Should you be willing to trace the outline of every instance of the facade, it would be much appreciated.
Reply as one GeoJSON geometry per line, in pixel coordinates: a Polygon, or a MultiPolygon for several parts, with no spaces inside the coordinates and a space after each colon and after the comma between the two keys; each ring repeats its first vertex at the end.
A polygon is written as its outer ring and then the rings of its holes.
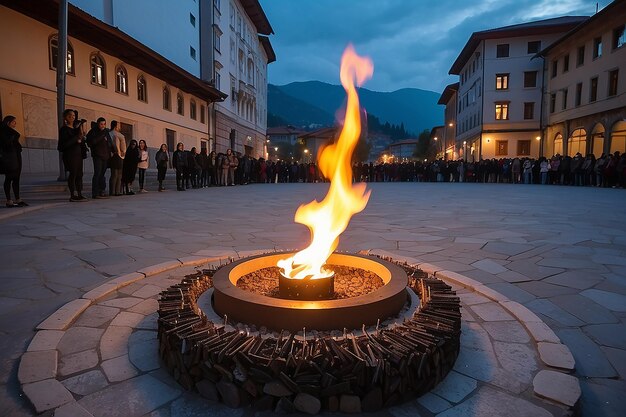
{"type": "Polygon", "coordinates": [[[216,104],[215,109],[216,128],[214,133],[217,152],[224,152],[229,148],[254,158],[267,157],[266,141],[267,119],[267,65],[277,59],[268,37],[274,32],[258,0],[214,0],[213,46],[214,66],[214,74],[213,79],[215,87],[229,96],[224,102],[216,104]]]}
{"type": "Polygon", "coordinates": [[[543,138],[543,156],[550,157],[556,154],[574,156],[579,151],[583,156],[592,152],[596,158],[603,153],[626,152],[626,2],[615,1],[585,22],[543,50],[539,54],[546,64],[546,93],[544,97],[545,127],[543,138]]]}
{"type": "Polygon", "coordinates": [[[404,140],[398,141],[390,144],[385,152],[382,157],[384,162],[390,161],[399,162],[406,162],[415,160],[416,158],[414,154],[417,148],[418,143],[418,139],[406,139],[404,140]]]}
{"type": "Polygon", "coordinates": [[[297,140],[299,135],[306,133],[291,126],[280,126],[280,127],[267,128],[267,139],[270,146],[285,144],[294,145],[297,140]]]}
{"type": "Polygon", "coordinates": [[[540,59],[533,59],[536,53],[588,18],[586,17],[561,17],[477,32],[473,33],[448,73],[460,76],[455,131],[455,149],[459,156],[467,160],[473,160],[508,157],[537,157],[540,153],[543,64],[540,59]]]}
{"type": "Polygon", "coordinates": [[[332,143],[337,140],[341,132],[341,127],[326,127],[302,134],[297,138],[305,147],[307,151],[308,159],[313,162],[317,161],[322,148],[328,144],[332,143]]]}
{"type": "MultiPolygon", "coordinates": [[[[92,121],[102,116],[109,121],[118,120],[127,139],[145,139],[153,154],[163,142],[172,150],[177,142],[183,142],[187,147],[209,147],[210,117],[209,108],[213,102],[224,99],[225,95],[123,32],[70,5],[68,25],[68,73],[66,81],[66,108],[78,109],[79,117],[92,121]]],[[[58,131],[56,108],[56,71],[58,2],[26,0],[18,2],[2,0],[0,4],[0,36],[11,41],[0,43],[0,54],[11,59],[0,66],[0,109],[3,116],[10,114],[16,116],[23,146],[23,171],[29,173],[51,173],[59,171],[59,161],[57,149],[58,131]]],[[[91,169],[89,161],[85,167],[91,169]]]]}
{"type": "Polygon", "coordinates": [[[438,132],[433,136],[437,137],[440,143],[438,146],[438,153],[443,153],[442,157],[447,160],[455,160],[459,158],[459,153],[456,144],[455,132],[457,113],[458,94],[460,83],[457,82],[446,86],[438,102],[439,105],[445,105],[444,117],[445,125],[441,127],[442,132],[438,132]]]}

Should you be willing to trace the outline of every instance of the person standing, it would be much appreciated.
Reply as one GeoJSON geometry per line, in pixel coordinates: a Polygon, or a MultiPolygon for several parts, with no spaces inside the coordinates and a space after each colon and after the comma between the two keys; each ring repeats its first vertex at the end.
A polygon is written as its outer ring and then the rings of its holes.
{"type": "Polygon", "coordinates": [[[208,187],[209,179],[209,173],[208,169],[209,165],[209,159],[207,153],[207,148],[202,148],[200,154],[197,156],[197,160],[201,168],[201,172],[200,176],[199,187],[202,188],[208,187]]]}
{"type": "Polygon", "coordinates": [[[67,180],[70,193],[70,202],[88,201],[82,194],[83,178],[83,160],[86,156],[85,131],[85,126],[86,120],[81,120],[76,125],[76,115],[74,110],[70,109],[66,109],[63,113],[63,120],[64,124],[59,131],[59,141],[57,149],[61,152],[65,170],[69,172],[67,180]]]}
{"type": "Polygon", "coordinates": [[[147,145],[145,140],[139,140],[139,161],[138,165],[140,193],[146,193],[147,191],[144,187],[145,179],[145,175],[146,171],[149,166],[149,155],[147,145]]]}
{"type": "Polygon", "coordinates": [[[135,194],[132,187],[137,171],[139,160],[139,152],[138,145],[137,141],[133,139],[130,142],[126,151],[126,156],[123,164],[122,181],[125,195],[133,195],[135,194]]]}
{"type": "Polygon", "coordinates": [[[185,175],[187,168],[187,155],[184,150],[184,145],[182,142],[178,142],[176,150],[173,154],[173,166],[176,171],[176,175],[177,191],[185,191],[185,175]]]}
{"type": "Polygon", "coordinates": [[[228,148],[226,158],[228,162],[227,179],[227,185],[235,186],[235,171],[237,170],[239,163],[237,156],[233,153],[231,149],[228,148]]]}
{"type": "Polygon", "coordinates": [[[124,163],[126,148],[126,143],[124,135],[120,131],[120,126],[116,120],[112,120],[110,124],[111,129],[110,133],[111,139],[112,154],[109,163],[111,171],[109,182],[109,195],[114,196],[122,196],[122,170],[124,163]]]}
{"type": "Polygon", "coordinates": [[[165,190],[163,183],[165,179],[169,158],[167,146],[166,144],[162,144],[160,148],[157,152],[155,156],[155,160],[157,164],[157,169],[158,173],[157,178],[159,186],[158,187],[158,191],[161,192],[165,190]]]}
{"type": "Polygon", "coordinates": [[[108,198],[105,194],[106,184],[105,175],[109,158],[111,154],[111,149],[109,131],[106,127],[106,119],[100,116],[95,123],[92,123],[92,127],[87,136],[87,143],[91,150],[94,168],[92,180],[92,198],[108,198]]]}
{"type": "Polygon", "coordinates": [[[7,207],[24,207],[29,205],[20,199],[20,179],[22,167],[22,159],[21,157],[22,147],[19,141],[20,134],[15,129],[17,122],[14,116],[8,115],[3,120],[0,126],[0,149],[2,153],[2,166],[0,167],[5,176],[4,184],[4,189],[7,207]],[[10,193],[12,187],[15,199],[13,202],[10,193]]]}

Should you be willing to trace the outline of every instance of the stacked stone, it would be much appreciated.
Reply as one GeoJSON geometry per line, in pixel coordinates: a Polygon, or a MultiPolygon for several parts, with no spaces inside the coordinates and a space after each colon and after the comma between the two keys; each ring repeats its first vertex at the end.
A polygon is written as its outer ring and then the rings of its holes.
{"type": "Polygon", "coordinates": [[[256,410],[274,410],[280,412],[300,411],[315,415],[322,409],[347,412],[373,411],[423,394],[440,382],[452,368],[459,352],[461,319],[459,299],[447,284],[407,265],[402,265],[409,274],[409,287],[420,297],[421,306],[415,314],[401,323],[367,332],[364,325],[359,335],[344,331],[343,337],[295,335],[282,330],[277,336],[233,328],[225,323],[212,323],[196,307],[196,299],[211,286],[212,271],[206,270],[190,276],[161,294],[159,313],[160,356],[176,380],[186,389],[198,391],[203,397],[237,407],[252,405],[256,410]]]}

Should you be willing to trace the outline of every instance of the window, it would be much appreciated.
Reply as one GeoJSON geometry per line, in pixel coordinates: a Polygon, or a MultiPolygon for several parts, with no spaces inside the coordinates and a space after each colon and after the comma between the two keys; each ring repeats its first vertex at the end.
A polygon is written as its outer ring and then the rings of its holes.
{"type": "Polygon", "coordinates": [[[220,52],[221,48],[220,38],[222,34],[222,33],[218,26],[214,24],[213,37],[214,49],[218,52],[220,52]]]}
{"type": "Polygon", "coordinates": [[[581,105],[582,93],[582,83],[578,83],[576,86],[576,93],[575,102],[575,106],[579,106],[581,105]]]}
{"type": "Polygon", "coordinates": [[[552,61],[551,72],[551,78],[552,78],[556,77],[558,70],[558,60],[554,60],[552,61]]]}
{"type": "Polygon", "coordinates": [[[599,78],[595,77],[591,79],[590,84],[590,97],[589,101],[594,103],[597,99],[597,95],[598,79],[599,78]]]}
{"type": "Polygon", "coordinates": [[[617,95],[618,85],[618,69],[616,69],[609,72],[609,77],[608,96],[613,96],[617,95]]]}
{"type": "Polygon", "coordinates": [[[495,119],[498,120],[507,120],[509,119],[508,114],[509,102],[496,102],[495,105],[495,119]]]}
{"type": "Polygon", "coordinates": [[[193,100],[191,100],[190,103],[190,118],[194,120],[197,120],[196,107],[196,102],[193,100]]]}
{"type": "Polygon", "coordinates": [[[106,87],[106,69],[104,59],[97,53],[93,53],[90,58],[91,76],[91,83],[97,85],[101,86],[106,87]]]}
{"type": "Polygon", "coordinates": [[[171,111],[171,94],[169,88],[170,87],[165,86],[164,85],[162,94],[163,96],[163,109],[170,111],[171,111]]]}
{"type": "Polygon", "coordinates": [[[568,90],[567,88],[563,90],[562,103],[562,110],[568,109],[567,108],[568,94],[568,90]]]}
{"type": "Polygon", "coordinates": [[[597,100],[598,98],[598,77],[594,77],[589,84],[589,102],[591,103],[597,100]]]}
{"type": "Polygon", "coordinates": [[[216,66],[214,69],[214,74],[215,88],[219,90],[220,88],[221,82],[221,78],[218,67],[216,66]]]}
{"type": "Polygon", "coordinates": [[[181,93],[179,93],[181,92],[177,93],[177,113],[180,115],[184,115],[184,99],[181,93]]]}
{"type": "Polygon", "coordinates": [[[525,102],[524,105],[524,119],[526,120],[530,120],[534,119],[534,107],[535,103],[533,102],[525,102]]]}
{"type": "Polygon", "coordinates": [[[577,51],[577,66],[581,66],[584,64],[585,56],[585,46],[583,45],[584,46],[580,46],[577,51]]]}
{"type": "Polygon", "coordinates": [[[593,56],[593,60],[602,56],[602,37],[598,37],[594,39],[593,56]]]}
{"type": "MultiPolygon", "coordinates": [[[[58,35],[54,35],[49,38],[49,68],[56,71],[57,67],[58,53],[58,35]]],[[[66,75],[67,74],[75,75],[74,68],[74,52],[73,47],[68,40],[67,45],[66,75]]]]}
{"type": "Polygon", "coordinates": [[[622,47],[626,42],[626,40],[625,25],[621,25],[621,26],[613,30],[613,41],[612,45],[613,49],[616,49],[622,47]]]}
{"type": "Polygon", "coordinates": [[[521,156],[526,156],[530,155],[531,141],[529,140],[518,140],[517,143],[517,154],[521,156]]]}
{"type": "Polygon", "coordinates": [[[569,67],[570,55],[568,54],[564,56],[563,65],[563,73],[565,73],[569,71],[569,67]]]}
{"type": "Polygon", "coordinates": [[[527,47],[527,53],[529,54],[533,54],[539,52],[541,43],[541,41],[529,41],[527,47]]]}
{"type": "Polygon", "coordinates": [[[497,140],[496,143],[496,147],[495,154],[498,156],[504,156],[508,155],[508,141],[506,140],[497,140]]]}
{"type": "Polygon", "coordinates": [[[189,19],[191,24],[194,28],[196,25],[196,20],[195,16],[191,13],[190,12],[189,19]]]}
{"type": "Polygon", "coordinates": [[[200,122],[204,124],[205,122],[206,124],[206,112],[205,107],[204,105],[200,105],[200,122]]]}
{"type": "Polygon", "coordinates": [[[190,47],[190,55],[192,59],[196,60],[196,52],[195,47],[194,49],[191,45],[190,47]]]}
{"type": "Polygon", "coordinates": [[[140,75],[137,79],[137,94],[138,100],[145,102],[147,102],[147,84],[145,79],[143,75],[140,75]]]}
{"type": "Polygon", "coordinates": [[[116,92],[123,94],[128,94],[128,78],[126,69],[122,65],[118,65],[116,69],[116,92]]]}
{"type": "Polygon", "coordinates": [[[554,113],[556,108],[556,93],[552,93],[550,97],[550,113],[554,113]]]}
{"type": "Polygon", "coordinates": [[[509,57],[509,44],[498,44],[497,46],[496,57],[498,58],[509,57]]]}
{"type": "Polygon", "coordinates": [[[524,86],[525,88],[536,87],[537,85],[537,71],[527,71],[525,72],[524,73],[524,86]]]}
{"type": "Polygon", "coordinates": [[[507,90],[508,88],[509,75],[508,73],[506,74],[496,74],[496,90],[507,90]]]}

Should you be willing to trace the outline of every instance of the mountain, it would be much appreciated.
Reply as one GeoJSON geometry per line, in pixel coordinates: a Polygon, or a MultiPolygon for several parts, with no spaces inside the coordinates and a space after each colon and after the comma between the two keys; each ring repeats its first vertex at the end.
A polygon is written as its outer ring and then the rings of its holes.
{"type": "MultiPolygon", "coordinates": [[[[268,111],[287,120],[292,124],[300,126],[305,126],[311,123],[326,124],[321,122],[323,113],[330,118],[330,123],[334,122],[334,116],[338,109],[343,108],[346,95],[342,86],[315,81],[296,82],[280,86],[269,84],[268,89],[268,111]],[[300,123],[291,117],[295,117],[306,123],[300,123]]],[[[386,122],[397,125],[403,123],[406,129],[416,134],[426,129],[430,130],[434,126],[443,124],[443,107],[436,104],[441,94],[435,92],[411,88],[407,88],[391,92],[377,92],[360,87],[359,91],[360,104],[369,113],[379,118],[382,123],[386,122]]]]}
{"type": "Polygon", "coordinates": [[[333,124],[334,120],[333,113],[329,113],[305,101],[285,93],[278,87],[268,83],[268,120],[271,115],[276,116],[292,125],[302,127],[313,125],[328,126],[333,124]]]}

